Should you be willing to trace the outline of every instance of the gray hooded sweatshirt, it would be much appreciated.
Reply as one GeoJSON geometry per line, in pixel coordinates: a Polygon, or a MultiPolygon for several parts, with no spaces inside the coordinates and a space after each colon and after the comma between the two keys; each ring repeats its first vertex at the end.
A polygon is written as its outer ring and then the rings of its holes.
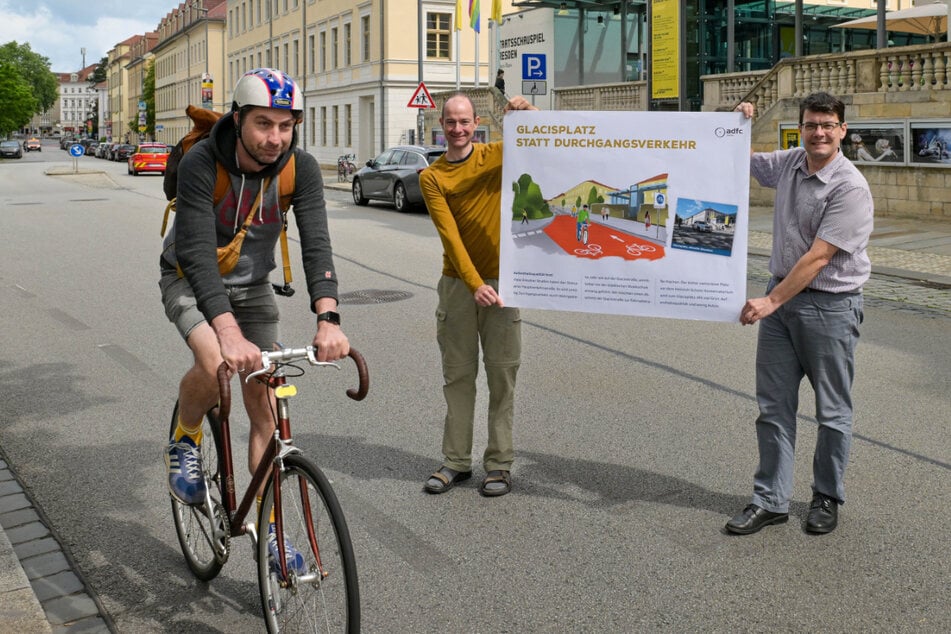
{"type": "Polygon", "coordinates": [[[292,200],[293,212],[300,238],[303,265],[312,310],[317,299],[325,297],[337,298],[337,280],[333,264],[321,173],[315,157],[296,147],[298,138],[296,128],[290,148],[274,165],[255,173],[243,173],[237,166],[235,150],[237,141],[232,113],[228,113],[215,124],[209,137],[195,144],[179,163],[175,221],[164,241],[162,259],[162,274],[171,274],[178,263],[195,294],[198,308],[209,322],[218,315],[232,311],[224,285],[247,285],[266,282],[275,266],[274,250],[283,225],[279,204],[279,173],[293,151],[296,157],[295,189],[292,200]],[[237,267],[224,277],[218,271],[216,248],[228,245],[250,212],[255,216],[244,239],[237,267]],[[231,189],[216,207],[213,202],[217,173],[216,162],[220,162],[230,174],[231,189]],[[272,179],[261,201],[251,209],[264,180],[272,179]]]}

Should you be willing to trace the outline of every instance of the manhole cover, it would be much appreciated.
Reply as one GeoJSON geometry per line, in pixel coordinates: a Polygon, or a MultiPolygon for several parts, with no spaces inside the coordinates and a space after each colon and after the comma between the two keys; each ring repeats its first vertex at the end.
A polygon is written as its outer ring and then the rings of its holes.
{"type": "Polygon", "coordinates": [[[343,294],[338,299],[339,303],[344,304],[373,304],[394,302],[406,299],[412,297],[412,293],[405,291],[368,289],[355,291],[343,294]]]}

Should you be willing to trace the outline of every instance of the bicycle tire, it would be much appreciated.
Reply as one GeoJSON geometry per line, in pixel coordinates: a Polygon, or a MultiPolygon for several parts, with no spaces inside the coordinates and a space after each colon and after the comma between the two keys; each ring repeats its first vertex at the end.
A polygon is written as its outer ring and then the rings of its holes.
{"type": "MultiPolygon", "coordinates": [[[[187,565],[194,575],[202,581],[208,581],[216,577],[227,560],[230,549],[230,533],[227,519],[221,502],[219,460],[220,436],[220,426],[214,414],[210,411],[203,422],[203,437],[201,447],[203,469],[211,500],[211,510],[204,506],[191,506],[182,503],[169,493],[176,532],[187,565]]],[[[176,400],[172,415],[169,436],[173,435],[177,424],[179,404],[176,400]]]]}
{"type": "Polygon", "coordinates": [[[257,554],[259,587],[265,621],[268,632],[360,632],[360,600],[356,565],[348,528],[341,508],[328,479],[314,463],[298,453],[284,457],[281,474],[280,493],[285,541],[299,549],[306,561],[307,575],[316,577],[308,581],[289,571],[289,580],[282,584],[279,569],[273,571],[268,546],[268,527],[274,502],[274,480],[269,479],[264,492],[259,514],[257,554]],[[321,580],[314,551],[309,545],[308,526],[312,526],[323,572],[321,580]],[[306,492],[310,513],[306,512],[302,490],[306,492]]]}

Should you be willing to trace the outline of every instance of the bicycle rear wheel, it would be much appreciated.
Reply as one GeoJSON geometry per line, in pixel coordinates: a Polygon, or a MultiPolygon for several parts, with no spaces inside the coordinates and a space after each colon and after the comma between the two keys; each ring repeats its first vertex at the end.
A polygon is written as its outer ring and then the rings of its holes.
{"type": "MultiPolygon", "coordinates": [[[[170,494],[173,518],[178,539],[188,567],[199,580],[208,581],[217,576],[228,557],[230,542],[228,522],[221,502],[218,451],[220,444],[220,427],[214,414],[210,411],[203,422],[202,431],[201,455],[205,480],[209,493],[210,503],[195,506],[183,504],[170,494]]],[[[174,433],[177,423],[179,406],[177,402],[173,410],[169,436],[174,433]]]]}
{"type": "Polygon", "coordinates": [[[300,455],[289,455],[284,458],[279,488],[285,542],[298,549],[304,559],[306,572],[300,575],[288,569],[288,579],[281,578],[280,565],[269,556],[268,527],[274,506],[274,479],[270,479],[265,489],[259,514],[258,567],[259,587],[268,632],[360,632],[360,606],[356,565],[348,529],[342,510],[327,478],[311,461],[300,455]]]}

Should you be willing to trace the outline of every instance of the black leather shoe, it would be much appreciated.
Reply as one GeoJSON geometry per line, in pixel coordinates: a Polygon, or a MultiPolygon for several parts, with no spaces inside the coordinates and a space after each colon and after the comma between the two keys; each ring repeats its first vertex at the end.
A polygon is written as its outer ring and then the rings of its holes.
{"type": "Polygon", "coordinates": [[[766,526],[774,524],[781,524],[788,521],[788,513],[778,513],[770,512],[754,504],[750,504],[739,514],[726,523],[725,527],[728,532],[745,535],[757,532],[766,526]]]}
{"type": "Polygon", "coordinates": [[[813,496],[806,522],[805,530],[811,533],[824,534],[833,531],[837,525],[837,512],[839,504],[836,499],[817,492],[813,496]]]}

